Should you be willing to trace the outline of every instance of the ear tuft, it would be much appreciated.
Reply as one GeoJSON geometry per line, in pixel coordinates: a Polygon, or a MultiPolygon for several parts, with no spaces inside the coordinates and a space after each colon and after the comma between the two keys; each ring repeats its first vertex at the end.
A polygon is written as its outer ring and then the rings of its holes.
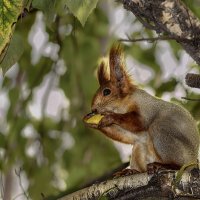
{"type": "Polygon", "coordinates": [[[122,46],[119,44],[117,45],[113,45],[110,51],[109,58],[110,69],[115,70],[113,69],[117,67],[115,66],[122,68],[123,68],[124,63],[122,62],[124,62],[124,58],[122,46]]]}
{"type": "Polygon", "coordinates": [[[121,88],[121,84],[126,77],[126,72],[124,66],[124,57],[122,47],[119,43],[119,45],[113,45],[110,51],[109,58],[110,74],[110,78],[111,82],[116,82],[119,88],[120,86],[121,88]]]}
{"type": "Polygon", "coordinates": [[[98,69],[97,75],[98,77],[99,84],[102,85],[109,81],[109,76],[106,65],[104,61],[102,61],[98,69]]]}
{"type": "Polygon", "coordinates": [[[122,47],[119,43],[119,45],[113,45],[110,51],[109,58],[110,76],[110,81],[118,87],[122,92],[123,93],[127,93],[135,87],[132,83],[132,81],[125,67],[124,60],[124,56],[122,47]]]}

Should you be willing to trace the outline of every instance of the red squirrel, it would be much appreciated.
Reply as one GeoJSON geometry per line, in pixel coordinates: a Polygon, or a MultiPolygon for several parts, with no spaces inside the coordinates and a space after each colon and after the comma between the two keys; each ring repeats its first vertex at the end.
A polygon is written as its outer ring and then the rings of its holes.
{"type": "Polygon", "coordinates": [[[123,143],[132,144],[133,146],[130,164],[131,169],[137,170],[139,172],[146,172],[150,163],[159,163],[165,165],[174,165],[180,167],[186,164],[197,161],[199,145],[200,139],[196,123],[190,113],[182,107],[173,103],[165,101],[156,97],[152,96],[134,84],[125,67],[124,61],[124,57],[121,45],[111,47],[109,55],[109,62],[108,67],[103,60],[98,69],[98,81],[100,86],[93,98],[92,105],[92,113],[101,114],[104,116],[97,125],[91,124],[90,126],[99,130],[112,139],[123,143]]]}

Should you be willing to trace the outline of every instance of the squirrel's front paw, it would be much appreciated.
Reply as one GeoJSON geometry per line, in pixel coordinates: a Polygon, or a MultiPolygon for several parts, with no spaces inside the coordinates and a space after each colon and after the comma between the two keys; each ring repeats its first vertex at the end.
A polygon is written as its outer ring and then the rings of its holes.
{"type": "Polygon", "coordinates": [[[113,124],[114,123],[114,119],[112,115],[110,113],[109,115],[105,115],[101,120],[98,125],[98,128],[101,128],[109,126],[113,124]]]}

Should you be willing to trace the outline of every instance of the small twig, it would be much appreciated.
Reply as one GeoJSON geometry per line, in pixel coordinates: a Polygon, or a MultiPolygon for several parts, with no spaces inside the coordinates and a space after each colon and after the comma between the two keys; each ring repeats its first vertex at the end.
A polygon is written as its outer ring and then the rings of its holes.
{"type": "Polygon", "coordinates": [[[23,194],[26,198],[28,200],[30,199],[28,194],[26,192],[22,184],[21,177],[21,172],[22,170],[20,166],[19,170],[18,172],[15,168],[15,174],[18,176],[19,180],[19,185],[23,193],[23,194]]]}
{"type": "Polygon", "coordinates": [[[200,99],[194,99],[185,97],[181,97],[181,99],[192,101],[200,101],[200,99]]]}
{"type": "Polygon", "coordinates": [[[161,40],[170,40],[185,41],[190,41],[193,39],[182,38],[175,36],[158,36],[160,37],[148,38],[143,38],[133,39],[128,37],[128,39],[122,39],[124,38],[119,39],[119,41],[124,42],[135,42],[146,41],[153,42],[161,40]]]}

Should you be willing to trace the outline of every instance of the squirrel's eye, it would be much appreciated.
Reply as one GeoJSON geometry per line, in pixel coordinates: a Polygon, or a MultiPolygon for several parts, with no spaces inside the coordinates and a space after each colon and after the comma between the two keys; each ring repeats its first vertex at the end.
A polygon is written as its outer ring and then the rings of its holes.
{"type": "Polygon", "coordinates": [[[111,90],[107,88],[103,90],[103,94],[104,96],[108,96],[111,92],[111,90]]]}

